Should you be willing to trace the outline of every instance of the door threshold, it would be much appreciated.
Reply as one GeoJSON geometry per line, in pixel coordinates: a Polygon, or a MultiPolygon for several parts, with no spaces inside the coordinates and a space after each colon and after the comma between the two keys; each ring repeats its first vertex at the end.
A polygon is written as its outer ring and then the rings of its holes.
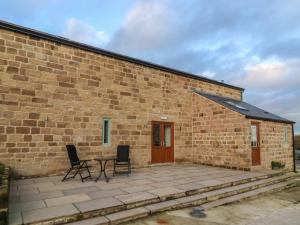
{"type": "Polygon", "coordinates": [[[176,162],[171,162],[169,163],[152,163],[149,165],[150,167],[163,166],[168,166],[176,164],[174,163],[176,162]]]}

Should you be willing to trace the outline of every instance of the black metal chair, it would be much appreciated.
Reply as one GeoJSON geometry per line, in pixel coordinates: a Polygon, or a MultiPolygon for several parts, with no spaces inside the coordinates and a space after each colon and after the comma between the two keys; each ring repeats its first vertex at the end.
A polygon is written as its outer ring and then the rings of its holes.
{"type": "Polygon", "coordinates": [[[126,173],[129,175],[131,172],[131,164],[129,156],[129,152],[130,148],[128,145],[118,145],[117,148],[117,155],[115,160],[114,161],[114,168],[113,175],[115,175],[117,173],[126,173]],[[118,168],[124,168],[120,171],[115,170],[118,168]],[[126,170],[123,169],[126,168],[126,170]]]}
{"type": "Polygon", "coordinates": [[[77,153],[76,147],[72,144],[68,145],[66,145],[67,150],[70,163],[71,166],[62,180],[62,181],[66,181],[64,180],[75,178],[77,174],[79,174],[82,182],[84,182],[85,179],[90,178],[91,178],[91,174],[89,169],[90,167],[87,163],[88,161],[92,161],[90,160],[79,160],[77,153]],[[87,171],[88,175],[84,177],[82,175],[82,170],[85,171],[87,171]],[[72,176],[70,176],[68,175],[72,172],[70,171],[74,171],[74,175],[72,176]]]}

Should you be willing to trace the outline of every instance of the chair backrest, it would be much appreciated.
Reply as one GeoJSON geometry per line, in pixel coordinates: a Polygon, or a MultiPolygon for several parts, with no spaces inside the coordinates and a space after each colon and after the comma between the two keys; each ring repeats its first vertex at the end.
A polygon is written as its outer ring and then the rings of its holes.
{"type": "Polygon", "coordinates": [[[117,148],[117,154],[116,161],[119,162],[129,162],[129,145],[118,145],[117,148]]]}
{"type": "Polygon", "coordinates": [[[69,159],[71,166],[73,166],[80,165],[79,158],[78,159],[77,151],[75,145],[71,144],[67,145],[66,146],[67,150],[69,159]]]}

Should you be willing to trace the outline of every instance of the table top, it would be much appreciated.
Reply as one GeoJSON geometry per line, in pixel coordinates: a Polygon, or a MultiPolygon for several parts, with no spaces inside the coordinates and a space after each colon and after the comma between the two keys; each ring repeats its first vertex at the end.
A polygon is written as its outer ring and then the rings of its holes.
{"type": "Polygon", "coordinates": [[[99,156],[101,157],[94,158],[94,160],[101,161],[108,160],[112,160],[116,159],[116,156],[99,156]]]}

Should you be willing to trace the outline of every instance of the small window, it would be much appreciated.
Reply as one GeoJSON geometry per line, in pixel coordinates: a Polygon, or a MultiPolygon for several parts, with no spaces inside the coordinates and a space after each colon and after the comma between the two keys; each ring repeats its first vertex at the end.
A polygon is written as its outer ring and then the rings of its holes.
{"type": "Polygon", "coordinates": [[[104,118],[103,121],[102,136],[102,144],[106,144],[104,145],[110,144],[110,119],[106,118],[104,118]]]}
{"type": "Polygon", "coordinates": [[[288,128],[286,125],[284,128],[284,143],[288,143],[288,128]]]}
{"type": "Polygon", "coordinates": [[[257,138],[257,126],[255,125],[251,125],[251,146],[254,147],[258,147],[257,138]]]}

